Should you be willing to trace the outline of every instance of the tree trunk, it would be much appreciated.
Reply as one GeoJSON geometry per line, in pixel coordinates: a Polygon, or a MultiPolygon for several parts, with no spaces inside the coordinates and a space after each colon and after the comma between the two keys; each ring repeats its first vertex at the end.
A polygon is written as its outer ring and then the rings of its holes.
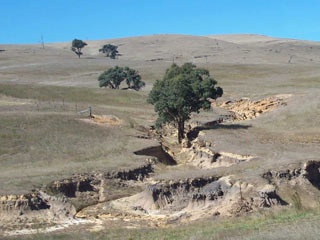
{"type": "Polygon", "coordinates": [[[184,138],[184,121],[179,121],[178,124],[178,142],[181,143],[183,138],[184,138]]]}
{"type": "Polygon", "coordinates": [[[81,51],[78,47],[76,54],[77,53],[79,59],[81,56],[81,51]]]}

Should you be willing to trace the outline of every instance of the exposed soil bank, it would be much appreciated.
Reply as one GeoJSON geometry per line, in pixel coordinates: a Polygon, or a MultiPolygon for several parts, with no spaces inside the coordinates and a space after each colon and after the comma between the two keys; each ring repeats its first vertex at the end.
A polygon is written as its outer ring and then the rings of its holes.
{"type": "Polygon", "coordinates": [[[155,180],[151,183],[147,183],[144,191],[129,197],[123,198],[93,206],[84,209],[77,214],[78,217],[94,220],[99,219],[98,223],[101,229],[113,225],[115,221],[123,227],[144,226],[146,227],[163,226],[221,215],[222,216],[231,216],[240,215],[260,209],[275,206],[288,205],[277,193],[274,186],[268,185],[258,190],[252,184],[238,181],[231,176],[219,177],[207,177],[189,178],[177,180],[155,180]]]}
{"type": "Polygon", "coordinates": [[[137,168],[106,172],[107,173],[97,172],[85,174],[77,174],[67,179],[55,181],[48,185],[46,189],[50,193],[56,195],[62,194],[67,197],[70,198],[78,211],[84,207],[98,203],[115,199],[122,197],[129,196],[140,191],[142,182],[148,176],[153,173],[153,161],[150,160],[143,165],[137,168]]]}
{"type": "MultiPolygon", "coordinates": [[[[280,182],[296,181],[300,184],[308,183],[318,188],[320,180],[320,175],[319,171],[320,161],[308,161],[301,168],[279,171],[267,171],[262,177],[268,180],[269,184],[256,186],[251,183],[239,181],[231,176],[218,176],[191,178],[176,180],[138,181],[144,179],[153,172],[153,163],[149,162],[137,169],[125,170],[106,173],[96,173],[77,175],[67,179],[53,182],[48,188],[52,193],[64,196],[56,197],[50,196],[42,192],[37,192],[21,197],[1,197],[1,218],[9,223],[6,227],[13,230],[6,233],[14,235],[14,230],[23,224],[32,226],[31,219],[37,219],[44,222],[44,228],[51,229],[51,226],[71,222],[77,212],[79,217],[89,219],[94,222],[99,220],[99,225],[102,229],[118,218],[117,223],[124,227],[134,223],[143,226],[151,226],[164,225],[221,215],[226,216],[232,216],[254,211],[258,209],[289,205],[290,204],[279,195],[277,190],[283,186],[280,182]]],[[[147,153],[156,153],[158,158],[159,147],[147,149],[147,153]]],[[[33,232],[23,231],[27,234],[33,232]]],[[[140,150],[145,154],[145,150],[140,150]]]]}
{"type": "Polygon", "coordinates": [[[298,179],[300,178],[306,180],[312,184],[312,185],[318,189],[320,189],[320,161],[312,160],[304,163],[302,167],[295,168],[291,169],[281,170],[271,170],[263,174],[262,177],[268,180],[269,183],[272,183],[277,182],[283,180],[289,181],[293,181],[298,179]]]}
{"type": "MultiPolygon", "coordinates": [[[[265,186],[258,191],[251,183],[241,182],[235,179],[231,176],[219,177],[211,177],[205,177],[175,181],[165,181],[154,184],[148,184],[146,189],[143,194],[145,199],[149,199],[152,201],[149,205],[144,202],[144,206],[151,206],[148,210],[158,209],[164,212],[171,213],[179,211],[194,218],[200,218],[203,214],[210,217],[210,214],[219,215],[233,215],[245,212],[250,212],[258,208],[270,207],[274,205],[288,205],[278,195],[275,188],[271,186],[265,186]]],[[[139,203],[138,200],[135,204],[139,203]]]]}
{"type": "Polygon", "coordinates": [[[77,221],[73,221],[75,216],[78,211],[85,207],[99,203],[133,195],[144,190],[142,181],[153,172],[153,162],[148,160],[145,164],[137,168],[102,173],[96,172],[84,174],[78,174],[66,179],[55,181],[48,185],[42,190],[36,190],[32,193],[19,196],[11,195],[0,196],[0,222],[5,224],[0,224],[0,234],[7,231],[7,235],[14,234],[16,229],[26,228],[26,233],[40,222],[42,229],[51,228],[55,226],[69,226],[71,221],[77,223],[77,221]]]}
{"type": "MultiPolygon", "coordinates": [[[[8,195],[0,197],[0,234],[10,235],[15,233],[17,229],[34,229],[36,225],[39,228],[45,228],[62,224],[69,221],[74,218],[76,211],[75,207],[73,206],[68,198],[60,196],[60,197],[51,196],[41,191],[37,190],[34,193],[17,196],[13,195],[8,195]]],[[[18,230],[17,234],[19,234],[18,230]]]]}

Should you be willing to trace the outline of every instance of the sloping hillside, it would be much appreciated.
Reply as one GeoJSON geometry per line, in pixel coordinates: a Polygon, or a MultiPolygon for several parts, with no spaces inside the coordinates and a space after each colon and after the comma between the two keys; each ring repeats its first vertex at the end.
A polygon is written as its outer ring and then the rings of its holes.
{"type": "MultiPolygon", "coordinates": [[[[87,41],[88,45],[84,50],[84,54],[94,56],[99,55],[99,48],[105,44],[110,43],[119,46],[119,51],[121,55],[118,59],[127,60],[156,61],[184,61],[197,62],[220,63],[237,63],[246,64],[269,63],[279,63],[283,64],[292,63],[311,63],[320,61],[320,43],[316,42],[300,40],[276,38],[251,34],[198,36],[184,35],[163,34],[161,35],[154,35],[106,40],[101,40],[87,41]]],[[[70,51],[70,42],[49,44],[50,47],[57,48],[70,51]]]]}

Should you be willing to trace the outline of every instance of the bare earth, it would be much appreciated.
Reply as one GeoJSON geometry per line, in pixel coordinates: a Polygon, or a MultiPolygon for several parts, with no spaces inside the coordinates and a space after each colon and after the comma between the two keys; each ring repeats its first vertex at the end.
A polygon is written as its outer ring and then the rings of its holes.
{"type": "Polygon", "coordinates": [[[83,230],[102,231],[106,229],[152,227],[165,227],[207,218],[233,217],[251,214],[271,208],[294,208],[297,193],[303,207],[314,209],[319,208],[320,186],[319,159],[320,127],[320,42],[276,38],[250,34],[198,36],[164,34],[118,39],[87,41],[83,56],[80,60],[70,50],[70,42],[46,44],[45,50],[38,45],[0,45],[0,73],[0,181],[0,235],[14,235],[34,233],[34,228],[47,232],[79,224],[87,226],[83,230]],[[172,62],[178,63],[191,62],[200,67],[207,68],[225,92],[224,96],[212,104],[212,110],[193,116],[186,129],[186,139],[181,146],[176,143],[176,132],[170,125],[160,133],[150,130],[156,117],[151,105],[146,104],[146,97],[156,79],[160,79],[172,62]],[[99,89],[97,79],[101,72],[116,65],[133,67],[139,71],[147,86],[139,92],[118,90],[99,89]],[[117,60],[107,59],[97,51],[106,42],[117,45],[121,54],[117,60]],[[77,112],[91,106],[94,111],[94,118],[89,118],[77,112]]]}

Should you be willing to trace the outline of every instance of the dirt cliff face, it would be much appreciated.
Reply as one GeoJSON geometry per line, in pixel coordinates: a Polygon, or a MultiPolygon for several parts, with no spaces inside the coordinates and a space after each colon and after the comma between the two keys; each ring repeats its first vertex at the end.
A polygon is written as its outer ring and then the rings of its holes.
{"type": "Polygon", "coordinates": [[[155,180],[145,184],[145,190],[132,196],[119,199],[86,208],[79,212],[77,216],[82,218],[94,220],[99,218],[99,223],[105,226],[109,226],[109,224],[114,224],[114,218],[122,226],[132,227],[132,223],[140,223],[146,226],[160,226],[174,224],[180,222],[186,222],[202,218],[217,216],[232,216],[245,214],[259,209],[285,205],[287,204],[277,193],[274,185],[266,185],[258,189],[252,184],[240,181],[231,176],[224,177],[207,177],[180,179],[175,181],[171,180],[155,180]]]}
{"type": "Polygon", "coordinates": [[[114,179],[130,181],[129,180],[137,181],[141,181],[153,172],[152,162],[149,162],[144,165],[140,167],[132,169],[115,171],[104,173],[94,172],[96,173],[80,174],[75,175],[72,177],[67,179],[59,180],[53,182],[46,187],[48,191],[54,194],[62,194],[67,197],[74,198],[83,193],[88,192],[92,194],[98,194],[103,184],[107,181],[116,180],[114,179]]]}
{"type": "Polygon", "coordinates": [[[153,166],[154,162],[152,159],[148,159],[145,164],[139,167],[131,169],[114,171],[104,173],[102,172],[97,172],[86,174],[77,174],[70,178],[61,180],[55,181],[48,185],[46,189],[50,193],[56,195],[62,195],[69,198],[76,205],[77,211],[83,208],[97,203],[130,195],[141,190],[141,182],[153,172],[153,166]]]}
{"type": "Polygon", "coordinates": [[[21,195],[9,195],[1,196],[0,199],[0,210],[2,214],[1,215],[5,214],[7,212],[12,212],[16,211],[20,214],[27,211],[36,210],[41,210],[51,208],[45,200],[41,198],[41,196],[39,192],[35,192],[33,193],[21,195]]]}
{"type": "MultiPolygon", "coordinates": [[[[175,209],[177,210],[185,208],[190,201],[195,200],[204,199],[208,196],[201,190],[206,186],[211,183],[219,179],[216,177],[208,177],[210,178],[187,179],[176,182],[172,181],[166,182],[161,182],[147,185],[144,194],[150,195],[155,209],[159,209],[164,210],[166,209],[171,210],[175,209]]],[[[219,195],[223,195],[218,186],[215,190],[213,190],[212,194],[217,196],[219,195]],[[216,191],[216,193],[213,192],[216,191]]]]}
{"type": "Polygon", "coordinates": [[[0,221],[1,223],[0,232],[4,233],[8,232],[9,235],[18,229],[29,228],[31,229],[40,224],[44,229],[49,226],[61,224],[70,221],[74,217],[76,210],[70,200],[64,197],[57,197],[51,196],[41,191],[34,191],[33,193],[21,195],[6,195],[0,197],[0,221]]]}

